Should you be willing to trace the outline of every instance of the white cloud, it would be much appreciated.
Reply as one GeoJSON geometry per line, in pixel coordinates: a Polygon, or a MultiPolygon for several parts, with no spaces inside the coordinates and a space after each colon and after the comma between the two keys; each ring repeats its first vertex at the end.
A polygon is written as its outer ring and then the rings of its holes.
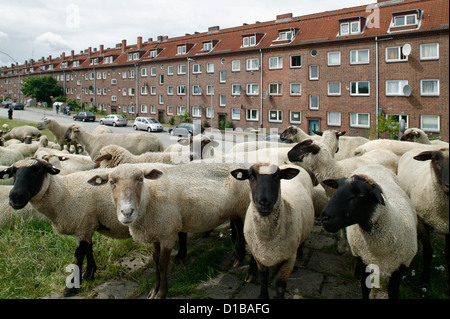
{"type": "Polygon", "coordinates": [[[52,32],[47,32],[40,35],[35,38],[34,43],[37,45],[47,45],[50,49],[54,51],[61,50],[65,50],[70,48],[70,46],[68,42],[63,39],[61,35],[56,34],[52,32]]]}

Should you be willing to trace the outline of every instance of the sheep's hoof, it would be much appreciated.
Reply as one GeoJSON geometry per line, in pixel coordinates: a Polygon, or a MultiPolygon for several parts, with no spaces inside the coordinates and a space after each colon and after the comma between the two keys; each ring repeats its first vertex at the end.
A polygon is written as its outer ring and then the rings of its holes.
{"type": "Polygon", "coordinates": [[[236,260],[233,264],[233,267],[236,268],[240,266],[241,262],[240,260],[236,260]]]}
{"type": "Polygon", "coordinates": [[[247,274],[246,279],[245,277],[245,281],[246,283],[250,283],[254,282],[255,278],[255,276],[253,275],[247,274]]]}
{"type": "Polygon", "coordinates": [[[147,297],[147,299],[155,299],[156,294],[155,294],[153,290],[151,291],[150,292],[147,297]]]}
{"type": "Polygon", "coordinates": [[[80,289],[76,288],[67,288],[67,286],[64,293],[64,297],[70,297],[74,296],[78,294],[78,290],[80,289]]]}

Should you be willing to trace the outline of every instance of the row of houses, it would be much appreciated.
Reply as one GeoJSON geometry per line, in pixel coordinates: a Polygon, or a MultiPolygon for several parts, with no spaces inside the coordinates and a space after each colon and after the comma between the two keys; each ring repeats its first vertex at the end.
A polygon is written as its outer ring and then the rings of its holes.
{"type": "Polygon", "coordinates": [[[48,57],[0,68],[0,95],[8,94],[16,101],[27,99],[20,92],[21,81],[27,76],[52,75],[64,89],[67,98],[76,99],[86,107],[94,105],[108,113],[125,113],[128,117],[151,116],[165,123],[172,116],[184,114],[217,127],[221,121],[232,123],[235,128],[250,128],[283,129],[290,125],[300,126],[304,131],[334,129],[346,131],[348,135],[368,136],[373,133],[379,116],[393,115],[398,120],[403,119],[408,127],[418,127],[445,140],[449,141],[449,105],[448,82],[449,58],[449,3],[444,0],[380,1],[376,4],[349,8],[297,17],[290,14],[277,15],[275,20],[222,29],[218,26],[209,27],[207,31],[171,38],[164,36],[144,40],[141,36],[131,46],[125,39],[112,48],[106,48],[102,45],[79,52],[62,53],[59,57],[48,57]]]}

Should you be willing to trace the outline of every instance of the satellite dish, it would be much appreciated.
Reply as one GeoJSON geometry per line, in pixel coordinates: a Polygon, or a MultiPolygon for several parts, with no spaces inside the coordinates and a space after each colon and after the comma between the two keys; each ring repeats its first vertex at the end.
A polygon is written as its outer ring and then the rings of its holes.
{"type": "Polygon", "coordinates": [[[412,89],[410,85],[405,85],[403,88],[403,95],[407,97],[409,97],[411,95],[412,91],[412,89]]]}
{"type": "Polygon", "coordinates": [[[402,51],[403,55],[408,56],[410,55],[411,51],[411,46],[410,44],[406,44],[402,47],[402,51]]]}

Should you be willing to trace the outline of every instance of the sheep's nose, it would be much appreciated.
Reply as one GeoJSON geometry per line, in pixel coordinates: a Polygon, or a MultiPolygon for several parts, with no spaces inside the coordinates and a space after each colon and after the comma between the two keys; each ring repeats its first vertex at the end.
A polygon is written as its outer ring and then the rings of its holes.
{"type": "Polygon", "coordinates": [[[131,217],[134,212],[134,209],[128,209],[126,210],[122,209],[121,212],[123,216],[127,218],[131,217]]]}
{"type": "Polygon", "coordinates": [[[326,211],[322,211],[321,216],[320,214],[321,222],[324,223],[328,222],[331,218],[331,216],[327,214],[327,212],[326,211]]]}

